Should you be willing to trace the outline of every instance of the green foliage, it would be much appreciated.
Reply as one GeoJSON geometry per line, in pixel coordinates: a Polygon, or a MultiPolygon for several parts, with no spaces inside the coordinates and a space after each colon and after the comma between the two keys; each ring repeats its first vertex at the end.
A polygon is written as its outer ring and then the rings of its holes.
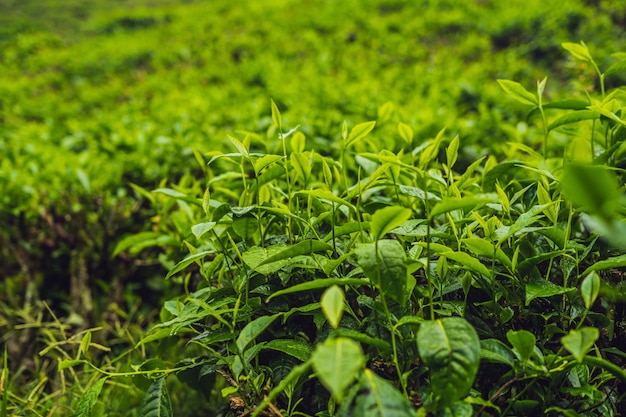
{"type": "MultiPolygon", "coordinates": [[[[5,351],[1,378],[3,415],[71,413],[81,416],[113,415],[324,416],[618,415],[625,396],[626,308],[623,285],[625,133],[623,75],[626,65],[618,35],[624,7],[575,1],[567,8],[540,1],[504,3],[435,1],[429,4],[375,0],[315,3],[287,0],[233,6],[221,0],[149,9],[88,11],[83,25],[71,37],[15,26],[2,31],[0,149],[5,157],[0,165],[0,272],[3,276],[0,323],[5,351]]],[[[39,10],[27,1],[23,10],[39,10]]]]}

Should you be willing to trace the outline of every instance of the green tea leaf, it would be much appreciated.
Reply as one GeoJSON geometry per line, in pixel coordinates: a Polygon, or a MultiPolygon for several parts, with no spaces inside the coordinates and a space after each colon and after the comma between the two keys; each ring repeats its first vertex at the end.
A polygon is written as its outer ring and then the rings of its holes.
{"type": "Polygon", "coordinates": [[[581,285],[581,293],[587,310],[591,309],[600,292],[600,278],[596,272],[594,270],[586,276],[581,285]]]}
{"type": "Polygon", "coordinates": [[[365,364],[365,359],[363,353],[359,344],[351,339],[339,337],[340,338],[329,339],[318,345],[312,355],[311,360],[314,370],[322,383],[340,402],[343,397],[344,391],[362,371],[365,364]]]}
{"type": "Polygon", "coordinates": [[[530,332],[525,330],[515,331],[509,330],[506,334],[507,339],[513,347],[518,355],[520,360],[525,363],[528,362],[533,352],[536,342],[535,336],[530,332]]]}
{"type": "Polygon", "coordinates": [[[212,251],[202,251],[188,256],[181,261],[176,264],[168,273],[164,279],[169,279],[170,277],[183,270],[188,266],[193,263],[198,261],[210,255],[215,253],[212,251]]]}
{"type": "Polygon", "coordinates": [[[376,122],[371,120],[370,122],[366,122],[358,124],[351,130],[349,135],[346,141],[345,148],[346,148],[360,140],[365,137],[375,128],[376,122]]]}
{"type": "Polygon", "coordinates": [[[164,377],[153,381],[144,396],[141,414],[144,417],[173,417],[173,412],[171,407],[171,403],[168,391],[166,385],[166,378],[164,377]]]}
{"type": "Polygon", "coordinates": [[[626,71],[626,60],[621,60],[619,61],[614,63],[609,66],[604,73],[605,77],[611,75],[615,73],[626,71]]]}
{"type": "Polygon", "coordinates": [[[227,137],[229,140],[237,149],[241,154],[243,156],[247,159],[251,158],[249,152],[244,143],[243,143],[234,137],[233,137],[229,135],[227,137]]]}
{"type": "Polygon", "coordinates": [[[563,188],[566,194],[573,202],[583,210],[593,214],[598,214],[601,218],[609,220],[618,216],[618,213],[621,208],[621,202],[622,194],[619,190],[618,181],[615,174],[606,167],[597,165],[572,164],[567,165],[562,181],[563,188]]]}
{"type": "Polygon", "coordinates": [[[567,113],[564,115],[559,117],[550,123],[548,127],[549,131],[557,128],[561,126],[578,122],[586,120],[592,120],[600,118],[600,113],[595,111],[587,110],[580,110],[567,113]]]}
{"type": "Polygon", "coordinates": [[[497,202],[494,198],[472,197],[464,197],[462,198],[446,198],[437,203],[430,211],[430,217],[431,219],[438,215],[446,213],[455,210],[475,210],[485,205],[485,204],[497,202]]]}
{"type": "Polygon", "coordinates": [[[407,268],[404,249],[398,241],[394,240],[380,240],[375,243],[360,244],[356,249],[357,261],[371,282],[379,288],[384,295],[390,297],[402,305],[406,302],[407,268]]]}
{"type": "Polygon", "coordinates": [[[490,258],[494,258],[507,267],[510,268],[512,267],[512,261],[504,252],[500,247],[497,247],[490,242],[484,239],[478,238],[468,238],[466,239],[462,239],[462,243],[466,245],[468,249],[478,256],[486,257],[490,258]]]}
{"type": "Polygon", "coordinates": [[[587,62],[593,62],[593,60],[586,45],[583,43],[579,44],[575,43],[566,42],[561,44],[562,47],[573,55],[577,59],[587,62]]]}
{"type": "Polygon", "coordinates": [[[87,356],[88,354],[89,348],[91,344],[92,336],[91,330],[87,330],[83,336],[81,340],[80,349],[80,351],[83,356],[87,356]]]}
{"type": "Polygon", "coordinates": [[[370,226],[373,237],[375,241],[380,240],[383,236],[409,219],[412,213],[411,210],[398,206],[389,206],[374,212],[370,221],[370,226]]]}
{"type": "Polygon", "coordinates": [[[412,128],[408,125],[404,123],[399,123],[398,126],[398,131],[401,137],[405,142],[407,145],[411,143],[413,139],[414,134],[412,128]]]}
{"type": "Polygon", "coordinates": [[[269,349],[279,351],[287,354],[305,363],[310,357],[312,353],[312,349],[310,344],[298,339],[273,339],[263,344],[263,349],[269,349]]]}
{"type": "Polygon", "coordinates": [[[333,285],[324,292],[321,298],[321,305],[323,313],[333,328],[337,328],[343,314],[345,299],[343,291],[337,285],[333,285]]]}
{"type": "Polygon", "coordinates": [[[616,268],[622,268],[626,266],[626,254],[608,258],[604,260],[595,263],[586,269],[583,273],[583,275],[587,275],[593,271],[599,271],[611,269],[616,268]]]}
{"type": "Polygon", "coordinates": [[[193,234],[194,234],[196,238],[199,238],[206,233],[214,228],[217,223],[215,222],[205,222],[197,224],[196,224],[192,226],[191,230],[193,234]]]}
{"type": "Polygon", "coordinates": [[[515,357],[513,351],[501,341],[497,339],[484,339],[480,341],[481,347],[480,358],[489,362],[505,364],[513,367],[515,357]]]}
{"type": "Polygon", "coordinates": [[[456,162],[458,156],[459,142],[459,137],[457,134],[452,140],[449,145],[446,151],[447,164],[450,169],[453,167],[456,162]]]}
{"type": "Polygon", "coordinates": [[[566,288],[555,284],[549,281],[542,279],[534,279],[529,282],[526,286],[526,298],[525,305],[528,306],[533,299],[540,298],[544,298],[567,293],[575,292],[575,288],[566,288]]]}
{"type": "Polygon", "coordinates": [[[538,100],[536,96],[524,88],[520,83],[508,80],[498,79],[497,81],[503,90],[513,98],[520,102],[524,104],[536,106],[538,105],[538,100]]]}
{"type": "Polygon", "coordinates": [[[268,257],[254,267],[256,269],[261,266],[280,261],[290,260],[296,256],[307,255],[318,252],[322,252],[332,250],[332,246],[319,240],[308,239],[302,241],[283,250],[268,257]]]}
{"type": "Polygon", "coordinates": [[[280,111],[277,106],[273,100],[271,100],[271,115],[273,124],[280,130],[282,130],[282,117],[280,111]]]}
{"type": "Polygon", "coordinates": [[[256,339],[281,313],[278,313],[271,316],[261,316],[250,322],[242,329],[237,338],[236,343],[237,347],[240,352],[244,352],[250,343],[256,339]]]}
{"type": "Polygon", "coordinates": [[[93,408],[96,403],[105,382],[107,378],[101,378],[93,384],[82,396],[79,401],[74,412],[73,417],[91,417],[93,408]]]}
{"type": "Polygon", "coordinates": [[[359,381],[358,390],[355,391],[355,395],[343,403],[337,414],[337,417],[415,417],[415,410],[409,401],[391,383],[380,377],[369,369],[365,369],[359,381]]]}
{"type": "Polygon", "coordinates": [[[268,301],[275,297],[288,294],[305,291],[329,287],[333,285],[350,285],[359,286],[370,285],[370,281],[365,279],[353,278],[324,278],[322,279],[317,279],[292,286],[283,290],[278,291],[269,296],[267,300],[268,301]]]}
{"type": "Polygon", "coordinates": [[[564,347],[575,357],[578,362],[582,362],[586,354],[593,346],[599,337],[599,330],[594,327],[582,327],[584,328],[571,330],[568,335],[564,336],[561,340],[564,347]]]}
{"type": "Polygon", "coordinates": [[[435,400],[439,407],[447,406],[466,396],[472,386],[478,370],[481,349],[480,342],[475,330],[465,319],[457,317],[449,317],[432,321],[424,321],[420,326],[417,336],[419,355],[425,365],[430,368],[430,379],[435,400]]]}

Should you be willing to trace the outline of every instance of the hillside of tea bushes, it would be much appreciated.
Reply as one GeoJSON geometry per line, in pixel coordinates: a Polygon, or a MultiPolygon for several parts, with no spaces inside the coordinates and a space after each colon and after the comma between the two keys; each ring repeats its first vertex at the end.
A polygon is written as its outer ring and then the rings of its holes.
{"type": "Polygon", "coordinates": [[[5,0],[0,8],[0,330],[4,357],[0,379],[0,416],[37,415],[115,416],[119,415],[318,416],[511,416],[516,415],[619,416],[625,400],[626,304],[622,281],[626,265],[623,184],[625,162],[626,8],[625,1],[510,1],[396,0],[332,1],[275,0],[260,2],[138,0],[21,2],[5,0]]]}

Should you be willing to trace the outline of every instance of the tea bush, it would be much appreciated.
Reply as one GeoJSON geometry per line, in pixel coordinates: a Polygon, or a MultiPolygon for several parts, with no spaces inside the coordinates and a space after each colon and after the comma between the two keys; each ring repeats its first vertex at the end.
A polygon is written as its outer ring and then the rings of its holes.
{"type": "MultiPolygon", "coordinates": [[[[524,11],[494,2],[392,2],[386,1],[305,3],[293,0],[233,7],[224,2],[94,12],[72,31],[46,32],[19,25],[6,31],[0,65],[5,76],[0,82],[3,192],[0,202],[3,340],[6,344],[2,408],[15,414],[59,411],[90,415],[160,412],[289,415],[341,415],[398,414],[511,415],[530,413],[616,415],[623,394],[621,360],[624,345],[621,271],[623,260],[622,142],[623,54],[609,55],[620,47],[620,3],[524,2],[524,11]],[[157,325],[152,311],[167,297],[157,325]],[[566,42],[588,38],[591,51],[585,45],[566,42]]],[[[38,6],[26,4],[38,23],[38,6]]]]}

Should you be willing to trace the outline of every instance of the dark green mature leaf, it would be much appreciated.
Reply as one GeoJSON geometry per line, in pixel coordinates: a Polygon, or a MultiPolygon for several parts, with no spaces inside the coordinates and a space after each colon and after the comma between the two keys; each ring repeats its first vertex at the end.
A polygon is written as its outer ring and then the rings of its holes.
{"type": "Polygon", "coordinates": [[[345,389],[349,386],[362,370],[365,364],[365,358],[359,344],[351,339],[340,337],[339,338],[329,339],[318,345],[312,355],[311,361],[317,375],[323,384],[338,400],[342,399],[345,389]]]}
{"type": "Polygon", "coordinates": [[[599,330],[594,327],[584,327],[580,329],[571,330],[569,334],[563,337],[561,341],[564,347],[575,357],[578,362],[582,362],[585,355],[592,347],[599,337],[599,330]]]}
{"type": "Polygon", "coordinates": [[[97,381],[84,393],[79,402],[74,412],[73,417],[91,417],[93,408],[97,401],[99,395],[106,380],[106,378],[102,378],[97,381]]]}
{"type": "Polygon", "coordinates": [[[420,358],[430,369],[430,377],[432,390],[436,398],[437,407],[444,407],[451,404],[467,395],[475,379],[478,369],[481,348],[479,338],[474,329],[465,319],[457,317],[450,317],[432,321],[425,321],[421,324],[417,334],[417,339],[420,358]]]}
{"type": "Polygon", "coordinates": [[[571,293],[577,290],[574,288],[566,288],[555,284],[549,281],[542,279],[537,279],[529,282],[526,286],[526,299],[525,304],[528,306],[533,299],[540,298],[544,298],[562,294],[571,293]]]}
{"type": "Polygon", "coordinates": [[[144,396],[141,414],[144,417],[173,417],[173,413],[170,399],[166,384],[166,378],[164,377],[153,381],[144,396]]]}
{"type": "Polygon", "coordinates": [[[260,335],[280,314],[275,314],[271,316],[263,316],[256,319],[248,323],[241,331],[238,337],[237,336],[236,344],[240,352],[244,352],[248,345],[260,335]]]}
{"type": "Polygon", "coordinates": [[[358,389],[354,390],[353,396],[343,403],[337,414],[338,417],[415,417],[415,411],[409,401],[389,382],[381,378],[369,369],[365,370],[359,381],[358,389]]]}
{"type": "Polygon", "coordinates": [[[374,241],[380,240],[384,235],[402,224],[410,218],[412,212],[408,209],[398,206],[389,206],[374,212],[370,221],[370,226],[374,241]]]}
{"type": "Polygon", "coordinates": [[[375,243],[360,244],[355,251],[358,263],[372,283],[378,287],[384,295],[390,297],[402,305],[406,302],[407,274],[407,267],[404,249],[398,241],[394,240],[380,240],[375,243]]]}
{"type": "Polygon", "coordinates": [[[263,349],[269,349],[279,351],[287,354],[305,363],[310,357],[313,350],[310,344],[298,339],[274,339],[267,342],[263,345],[263,349]]]}
{"type": "Polygon", "coordinates": [[[515,357],[513,351],[501,341],[497,339],[485,339],[480,341],[481,347],[480,358],[489,362],[506,364],[513,367],[515,357]]]}

